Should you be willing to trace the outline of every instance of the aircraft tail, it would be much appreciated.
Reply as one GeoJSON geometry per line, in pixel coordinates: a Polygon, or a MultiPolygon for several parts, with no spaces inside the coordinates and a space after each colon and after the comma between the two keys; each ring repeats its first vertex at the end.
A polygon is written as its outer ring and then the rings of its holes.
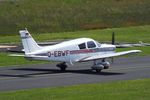
{"type": "Polygon", "coordinates": [[[30,34],[26,28],[25,30],[21,30],[19,31],[22,41],[23,47],[26,55],[27,54],[33,52],[42,48],[42,47],[39,46],[35,41],[30,34]]]}

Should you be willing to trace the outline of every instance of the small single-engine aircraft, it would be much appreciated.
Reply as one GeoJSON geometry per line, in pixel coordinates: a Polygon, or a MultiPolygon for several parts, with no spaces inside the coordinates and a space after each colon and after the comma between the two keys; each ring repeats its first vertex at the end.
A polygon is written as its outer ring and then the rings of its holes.
{"type": "Polygon", "coordinates": [[[67,64],[71,64],[72,65],[75,63],[80,62],[93,61],[93,65],[91,68],[91,69],[97,71],[95,72],[99,72],[104,69],[108,69],[110,67],[110,63],[104,59],[128,54],[142,52],[139,50],[132,50],[120,52],[115,52],[116,47],[114,46],[116,45],[106,44],[101,44],[94,40],[89,38],[80,38],[67,41],[53,45],[47,46],[39,46],[35,41],[30,34],[27,29],[23,30],[20,30],[19,32],[21,36],[23,46],[25,53],[24,57],[30,60],[42,60],[53,61],[62,62],[56,65],[59,67],[61,71],[65,71],[67,67],[67,64]]]}

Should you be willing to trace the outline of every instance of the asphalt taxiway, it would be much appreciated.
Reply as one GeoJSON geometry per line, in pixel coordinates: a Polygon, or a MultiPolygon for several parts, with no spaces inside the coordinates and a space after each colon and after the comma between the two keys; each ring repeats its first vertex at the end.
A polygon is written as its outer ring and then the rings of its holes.
{"type": "Polygon", "coordinates": [[[6,91],[21,90],[25,89],[38,88],[55,87],[60,86],[75,85],[79,84],[96,83],[106,82],[120,80],[143,79],[141,78],[150,78],[150,56],[147,56],[143,57],[133,57],[119,58],[115,58],[114,62],[110,68],[110,69],[103,70],[101,73],[97,73],[93,72],[90,70],[90,66],[92,66],[92,62],[80,63],[77,64],[72,67],[68,67],[66,72],[60,72],[58,68],[56,67],[54,63],[52,64],[47,64],[27,65],[17,66],[1,67],[0,70],[0,91],[6,91]]]}

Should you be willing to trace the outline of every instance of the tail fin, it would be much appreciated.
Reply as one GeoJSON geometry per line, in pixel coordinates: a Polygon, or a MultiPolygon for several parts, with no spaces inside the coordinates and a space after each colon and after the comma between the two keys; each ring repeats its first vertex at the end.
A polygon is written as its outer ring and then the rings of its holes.
{"type": "Polygon", "coordinates": [[[25,30],[21,30],[19,31],[22,41],[23,46],[25,51],[25,54],[33,52],[37,50],[41,49],[41,48],[35,41],[30,34],[26,28],[25,30]]]}

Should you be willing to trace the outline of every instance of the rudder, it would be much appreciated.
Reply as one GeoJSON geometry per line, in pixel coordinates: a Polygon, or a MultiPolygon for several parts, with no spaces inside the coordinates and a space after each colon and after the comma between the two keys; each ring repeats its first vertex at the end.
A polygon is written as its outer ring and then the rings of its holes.
{"type": "Polygon", "coordinates": [[[41,49],[41,48],[35,41],[30,34],[26,28],[25,30],[21,30],[19,31],[22,41],[23,47],[26,55],[27,54],[33,52],[37,50],[41,49]]]}

